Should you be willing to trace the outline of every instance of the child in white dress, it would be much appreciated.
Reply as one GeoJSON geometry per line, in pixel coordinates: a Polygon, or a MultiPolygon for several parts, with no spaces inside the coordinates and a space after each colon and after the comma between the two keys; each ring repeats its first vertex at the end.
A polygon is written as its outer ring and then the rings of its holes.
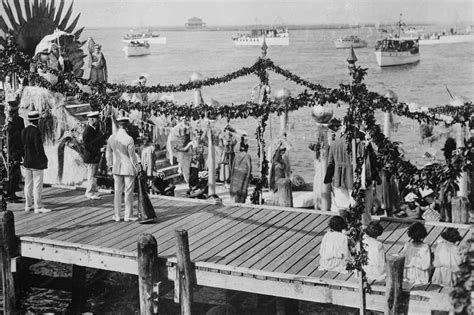
{"type": "Polygon", "coordinates": [[[347,273],[346,266],[350,256],[348,240],[347,236],[343,232],[343,230],[347,229],[347,225],[343,218],[339,216],[332,216],[328,225],[330,229],[324,236],[321,243],[320,254],[319,270],[335,271],[341,273],[347,273]]]}
{"type": "Polygon", "coordinates": [[[404,277],[405,280],[415,285],[428,284],[429,280],[429,271],[431,264],[431,253],[429,245],[423,242],[424,238],[427,236],[427,232],[423,224],[419,222],[414,222],[408,229],[408,236],[410,237],[410,241],[406,243],[403,249],[403,252],[405,256],[404,277]]]}
{"type": "Polygon", "coordinates": [[[371,221],[365,231],[364,240],[363,238],[364,247],[367,251],[368,263],[364,268],[368,280],[380,281],[384,280],[386,276],[385,255],[385,249],[382,243],[376,238],[381,235],[383,231],[383,228],[378,221],[371,221]]]}
{"type": "Polygon", "coordinates": [[[434,252],[434,258],[433,265],[435,269],[432,279],[432,283],[444,286],[453,286],[455,279],[455,273],[459,270],[459,266],[462,261],[462,252],[456,244],[458,242],[462,239],[457,229],[451,228],[447,228],[441,235],[442,239],[438,243],[434,252]]]}

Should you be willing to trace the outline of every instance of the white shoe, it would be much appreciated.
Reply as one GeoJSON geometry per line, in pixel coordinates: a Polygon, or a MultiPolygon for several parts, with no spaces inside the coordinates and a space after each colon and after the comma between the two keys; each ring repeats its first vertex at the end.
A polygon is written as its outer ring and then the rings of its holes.
{"type": "Polygon", "coordinates": [[[112,215],[112,220],[114,220],[116,222],[120,222],[121,220],[121,218],[120,217],[116,217],[115,214],[113,217],[112,215]]]}
{"type": "Polygon", "coordinates": [[[25,207],[25,212],[29,212],[33,210],[34,210],[34,206],[29,206],[31,207],[25,207]]]}
{"type": "Polygon", "coordinates": [[[124,218],[125,223],[126,222],[130,222],[128,221],[133,222],[138,221],[138,217],[135,217],[131,216],[133,217],[124,218]]]}
{"type": "Polygon", "coordinates": [[[47,209],[43,207],[41,208],[35,209],[34,212],[36,214],[43,213],[47,213],[52,211],[49,209],[47,209]]]}
{"type": "Polygon", "coordinates": [[[86,195],[86,198],[90,200],[98,200],[102,199],[100,196],[96,195],[86,195]]]}

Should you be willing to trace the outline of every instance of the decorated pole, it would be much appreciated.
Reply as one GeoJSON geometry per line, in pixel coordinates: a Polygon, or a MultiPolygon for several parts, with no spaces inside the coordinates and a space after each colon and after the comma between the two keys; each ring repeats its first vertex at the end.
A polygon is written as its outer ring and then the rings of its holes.
{"type": "Polygon", "coordinates": [[[282,135],[288,132],[289,126],[289,117],[287,105],[291,97],[291,93],[287,88],[283,88],[276,92],[276,98],[284,108],[284,112],[280,115],[280,127],[281,133],[282,135]]]}
{"type": "MultiPolygon", "coordinates": [[[[384,127],[383,132],[386,137],[390,139],[391,135],[392,123],[393,119],[391,111],[386,111],[384,114],[384,127]]],[[[388,98],[391,102],[395,103],[398,101],[398,97],[392,90],[388,90],[384,97],[388,98]]]]}
{"type": "Polygon", "coordinates": [[[213,123],[216,121],[209,119],[208,138],[208,184],[209,190],[208,192],[209,196],[215,196],[216,194],[216,177],[215,156],[215,147],[213,141],[213,135],[212,131],[213,123]]]}
{"type": "MultiPolygon", "coordinates": [[[[365,273],[363,269],[358,269],[358,287],[360,298],[360,315],[365,315],[366,311],[366,301],[364,287],[364,283],[365,273]]],[[[358,59],[355,54],[353,47],[351,47],[347,61],[350,65],[348,66],[351,76],[351,92],[353,95],[354,84],[356,79],[355,75],[356,68],[355,64],[358,59]]],[[[356,143],[355,134],[356,136],[355,125],[353,126],[354,129],[352,141],[352,160],[354,176],[356,180],[357,160],[356,143]]],[[[359,241],[356,247],[359,254],[362,254],[363,248],[362,242],[362,238],[360,236],[359,241]]],[[[355,124],[355,121],[353,123],[355,124]]]]}
{"type": "MultiPolygon", "coordinates": [[[[391,216],[394,212],[395,203],[394,199],[393,188],[395,184],[393,179],[386,170],[382,170],[382,198],[383,202],[387,215],[391,216]]],[[[383,131],[385,136],[390,139],[391,135],[392,123],[393,117],[391,112],[387,111],[384,115],[384,127],[383,131]]],[[[398,102],[398,96],[392,90],[388,90],[385,96],[392,104],[398,102]]]]}
{"type": "MultiPolygon", "coordinates": [[[[458,183],[459,187],[457,194],[458,197],[463,197],[468,198],[468,178],[469,174],[463,170],[460,175],[458,183]]],[[[453,126],[455,126],[456,134],[456,147],[458,150],[465,147],[465,133],[463,125],[461,123],[457,123],[453,126]]],[[[460,107],[466,103],[470,101],[463,97],[459,96],[454,96],[451,101],[449,105],[460,107]]]]}

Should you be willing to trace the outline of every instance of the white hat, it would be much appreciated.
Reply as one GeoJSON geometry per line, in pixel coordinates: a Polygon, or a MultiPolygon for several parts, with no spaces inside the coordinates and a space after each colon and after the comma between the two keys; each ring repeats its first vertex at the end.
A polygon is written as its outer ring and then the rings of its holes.
{"type": "Polygon", "coordinates": [[[404,202],[414,202],[417,198],[418,200],[418,196],[417,195],[413,193],[409,193],[409,194],[405,196],[404,200],[406,201],[404,202]]]}
{"type": "Polygon", "coordinates": [[[95,118],[99,117],[99,111],[91,111],[93,112],[89,112],[87,115],[88,118],[95,118]]]}
{"type": "Polygon", "coordinates": [[[421,189],[420,187],[419,191],[420,190],[421,197],[423,198],[430,195],[434,193],[434,191],[428,188],[426,189],[421,189]]]}
{"type": "Polygon", "coordinates": [[[38,111],[32,111],[28,113],[28,120],[30,120],[31,121],[40,119],[40,115],[38,111]]]}

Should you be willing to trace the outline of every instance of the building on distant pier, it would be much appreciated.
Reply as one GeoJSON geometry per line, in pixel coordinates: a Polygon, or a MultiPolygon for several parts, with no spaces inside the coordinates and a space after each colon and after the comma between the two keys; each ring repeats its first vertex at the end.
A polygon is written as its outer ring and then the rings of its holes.
{"type": "Polygon", "coordinates": [[[188,19],[188,22],[184,24],[187,29],[201,29],[206,27],[206,23],[203,22],[202,19],[195,17],[188,19]]]}

